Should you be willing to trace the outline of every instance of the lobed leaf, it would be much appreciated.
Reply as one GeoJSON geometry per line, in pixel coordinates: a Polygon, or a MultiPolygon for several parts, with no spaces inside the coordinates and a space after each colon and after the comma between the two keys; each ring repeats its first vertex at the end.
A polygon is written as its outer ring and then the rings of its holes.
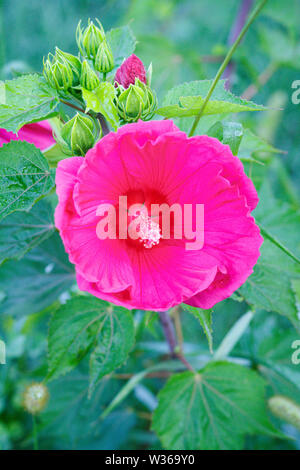
{"type": "MultiPolygon", "coordinates": [[[[210,88],[213,80],[203,80],[185,83],[175,87],[168,92],[163,102],[163,106],[156,111],[156,113],[167,118],[196,116],[199,112],[210,88]]],[[[258,105],[250,101],[247,101],[235,96],[224,87],[225,81],[221,79],[218,83],[211,97],[204,110],[203,115],[209,115],[225,113],[235,113],[243,111],[261,111],[266,109],[264,106],[258,105]]]]}
{"type": "Polygon", "coordinates": [[[0,127],[4,128],[15,133],[24,125],[28,123],[35,122],[46,119],[53,116],[57,113],[57,108],[59,104],[59,99],[56,91],[48,85],[43,77],[37,74],[26,74],[15,79],[4,82],[0,82],[0,127]]]}
{"type": "Polygon", "coordinates": [[[111,29],[106,35],[107,40],[111,47],[113,54],[115,66],[120,66],[124,59],[125,59],[133,53],[135,49],[136,44],[136,40],[130,27],[127,25],[122,27],[111,29]]]}
{"type": "Polygon", "coordinates": [[[50,169],[47,161],[39,149],[33,145],[26,142],[16,141],[12,141],[4,145],[0,148],[0,220],[15,211],[24,211],[30,209],[37,200],[42,196],[47,194],[54,185],[54,174],[50,169]]]}
{"type": "Polygon", "coordinates": [[[198,373],[186,372],[172,376],[158,395],[159,403],[154,413],[152,427],[161,440],[164,448],[173,450],[177,449],[192,450],[236,450],[242,448],[245,435],[258,433],[276,437],[282,437],[269,421],[266,410],[265,401],[265,382],[257,373],[239,365],[223,362],[216,362],[210,364],[198,373]]]}
{"type": "Polygon", "coordinates": [[[53,379],[67,372],[77,365],[89,350],[93,350],[90,359],[90,391],[93,391],[96,385],[101,378],[123,364],[134,344],[134,327],[131,313],[126,309],[119,307],[110,307],[108,303],[91,296],[79,296],[71,299],[57,311],[53,315],[50,324],[48,343],[49,359],[49,368],[48,377],[53,379]]]}
{"type": "Polygon", "coordinates": [[[212,325],[212,309],[210,309],[206,310],[194,307],[184,304],[183,303],[183,308],[194,316],[200,323],[207,338],[208,343],[210,352],[212,353],[213,351],[213,339],[212,332],[213,334],[212,325]]]}
{"type": "Polygon", "coordinates": [[[58,233],[54,233],[52,236],[30,252],[20,261],[10,260],[6,261],[0,268],[0,313],[17,316],[24,316],[39,312],[53,304],[58,298],[62,294],[66,293],[75,282],[74,267],[69,263],[68,258],[58,233]]]}
{"type": "Polygon", "coordinates": [[[265,239],[261,249],[261,255],[256,266],[254,267],[254,271],[247,281],[238,291],[248,303],[268,311],[274,311],[287,317],[293,322],[296,327],[300,328],[300,320],[296,303],[295,295],[291,283],[293,279],[300,279],[300,266],[299,262],[300,258],[298,233],[300,229],[300,214],[287,204],[279,203],[274,197],[267,183],[261,189],[260,195],[261,199],[259,206],[255,211],[255,215],[262,228],[262,233],[265,239]]]}
{"type": "Polygon", "coordinates": [[[0,224],[0,264],[7,259],[20,259],[29,251],[41,243],[53,234],[55,230],[52,205],[44,199],[43,199],[34,206],[30,212],[15,212],[4,219],[0,224]]]}

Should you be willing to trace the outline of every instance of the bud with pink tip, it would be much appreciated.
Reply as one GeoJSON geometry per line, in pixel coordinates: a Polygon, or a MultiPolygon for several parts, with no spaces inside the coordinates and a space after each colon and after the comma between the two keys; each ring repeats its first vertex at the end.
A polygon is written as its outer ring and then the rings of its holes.
{"type": "Polygon", "coordinates": [[[146,76],[146,71],[143,63],[135,54],[133,54],[123,62],[123,63],[117,70],[115,77],[115,87],[118,87],[118,85],[122,85],[126,90],[131,84],[135,84],[135,79],[138,78],[141,82],[145,84],[147,83],[146,76]]]}

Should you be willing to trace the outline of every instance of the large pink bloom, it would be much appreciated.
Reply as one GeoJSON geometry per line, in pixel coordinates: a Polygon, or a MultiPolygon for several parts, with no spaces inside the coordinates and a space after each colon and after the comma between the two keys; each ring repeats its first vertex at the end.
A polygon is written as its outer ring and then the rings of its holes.
{"type": "Polygon", "coordinates": [[[200,136],[189,138],[169,120],[129,124],[106,136],[84,157],[67,158],[59,163],[56,176],[57,191],[59,200],[55,215],[55,220],[71,262],[75,264],[79,288],[100,298],[126,307],[161,311],[183,302],[203,308],[208,308],[228,297],[246,281],[259,257],[259,248],[262,242],[259,230],[250,214],[258,202],[257,194],[252,182],[245,174],[241,162],[231,152],[229,147],[210,137],[200,136]],[[204,245],[201,250],[189,251],[184,248],[186,240],[162,239],[153,248],[145,248],[143,244],[127,240],[100,240],[95,233],[99,218],[96,214],[97,207],[104,202],[109,202],[117,206],[119,195],[127,195],[131,202],[197,204],[204,204],[205,218],[205,234],[204,245]]]}
{"type": "Polygon", "coordinates": [[[52,134],[52,129],[48,121],[43,121],[36,123],[28,124],[22,127],[18,132],[18,134],[16,134],[9,132],[4,129],[0,129],[0,148],[4,143],[8,143],[12,140],[19,140],[28,142],[33,144],[42,150],[44,150],[51,146],[55,144],[55,141],[52,134]]]}

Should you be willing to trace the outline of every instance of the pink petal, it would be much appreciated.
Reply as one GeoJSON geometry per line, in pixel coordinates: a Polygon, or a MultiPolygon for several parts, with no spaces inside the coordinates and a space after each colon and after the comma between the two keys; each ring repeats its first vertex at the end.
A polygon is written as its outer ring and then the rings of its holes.
{"type": "Polygon", "coordinates": [[[0,147],[3,143],[7,143],[12,140],[19,140],[28,142],[33,144],[42,150],[44,150],[55,144],[55,141],[52,134],[52,129],[48,121],[43,121],[36,123],[28,124],[24,126],[19,130],[17,134],[9,132],[4,129],[0,129],[0,147]]]}

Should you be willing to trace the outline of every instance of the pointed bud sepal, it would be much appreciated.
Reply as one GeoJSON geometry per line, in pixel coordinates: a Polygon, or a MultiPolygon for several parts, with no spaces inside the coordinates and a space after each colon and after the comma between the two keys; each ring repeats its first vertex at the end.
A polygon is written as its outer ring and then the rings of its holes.
{"type": "Polygon", "coordinates": [[[95,61],[94,66],[95,64],[95,69],[100,72],[105,74],[110,72],[113,69],[114,65],[114,60],[112,52],[110,47],[106,40],[104,40],[99,47],[95,61]]]}
{"type": "Polygon", "coordinates": [[[155,112],[157,105],[156,95],[150,88],[138,79],[136,79],[134,86],[132,83],[126,90],[122,87],[118,87],[117,93],[118,93],[117,105],[120,118],[125,122],[135,122],[141,119],[146,121],[152,118],[155,112]]]}
{"type": "Polygon", "coordinates": [[[88,26],[83,30],[81,26],[81,20],[77,26],[76,35],[76,39],[81,55],[90,59],[96,59],[96,54],[97,56],[98,49],[102,42],[105,38],[105,33],[101,23],[97,18],[96,20],[98,27],[89,18],[88,22],[88,26]]]}
{"type": "Polygon", "coordinates": [[[74,117],[65,124],[61,126],[60,130],[56,133],[55,138],[58,143],[61,147],[65,154],[75,156],[84,156],[89,149],[93,147],[96,142],[102,135],[102,130],[98,121],[89,116],[77,113],[74,117]]]}
{"type": "Polygon", "coordinates": [[[62,51],[58,48],[56,46],[56,57],[59,59],[64,60],[67,62],[71,69],[73,74],[73,80],[72,85],[73,87],[78,86],[80,82],[81,70],[81,62],[78,57],[75,56],[69,53],[62,51]]]}
{"type": "Polygon", "coordinates": [[[100,85],[100,81],[96,73],[92,68],[87,60],[85,60],[82,64],[81,74],[80,81],[81,86],[85,89],[91,91],[98,87],[100,85]]]}
{"type": "Polygon", "coordinates": [[[48,83],[54,88],[58,90],[62,90],[67,91],[73,84],[73,73],[71,68],[67,61],[63,57],[59,57],[50,53],[48,54],[47,60],[43,62],[44,67],[43,70],[43,74],[48,83]]]}

